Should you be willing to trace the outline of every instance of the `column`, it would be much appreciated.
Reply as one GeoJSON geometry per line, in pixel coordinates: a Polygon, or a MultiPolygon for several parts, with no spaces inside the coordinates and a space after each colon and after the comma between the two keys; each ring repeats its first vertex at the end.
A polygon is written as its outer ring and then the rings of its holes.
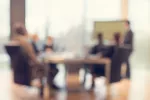
{"type": "Polygon", "coordinates": [[[128,19],[128,0],[121,0],[121,15],[122,19],[126,19],[124,20],[128,19]]]}
{"type": "Polygon", "coordinates": [[[13,34],[13,25],[18,22],[21,23],[25,25],[25,0],[10,0],[10,34],[11,32],[10,38],[13,34]]]}

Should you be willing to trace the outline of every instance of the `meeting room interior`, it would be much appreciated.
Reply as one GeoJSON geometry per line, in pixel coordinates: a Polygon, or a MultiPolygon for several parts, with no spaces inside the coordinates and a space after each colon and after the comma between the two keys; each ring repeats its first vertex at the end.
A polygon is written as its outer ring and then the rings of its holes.
{"type": "Polygon", "coordinates": [[[0,62],[0,100],[150,100],[150,66],[149,68],[150,60],[150,0],[0,0],[0,62]]]}

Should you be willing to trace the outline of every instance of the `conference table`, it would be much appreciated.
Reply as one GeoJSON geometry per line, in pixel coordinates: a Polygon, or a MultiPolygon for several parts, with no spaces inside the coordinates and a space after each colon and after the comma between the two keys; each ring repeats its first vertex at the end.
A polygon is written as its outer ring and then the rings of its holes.
{"type": "Polygon", "coordinates": [[[56,54],[58,55],[53,56],[55,55],[48,56],[47,54],[44,58],[44,62],[46,63],[50,63],[63,64],[74,64],[72,65],[79,64],[84,64],[82,65],[87,64],[105,64],[105,72],[106,76],[105,74],[106,80],[107,94],[107,98],[109,98],[110,94],[110,81],[109,83],[110,79],[110,75],[111,65],[110,67],[111,63],[111,60],[108,58],[103,58],[99,56],[94,55],[90,55],[85,57],[77,57],[69,56],[71,57],[61,56],[61,54],[56,54]]]}

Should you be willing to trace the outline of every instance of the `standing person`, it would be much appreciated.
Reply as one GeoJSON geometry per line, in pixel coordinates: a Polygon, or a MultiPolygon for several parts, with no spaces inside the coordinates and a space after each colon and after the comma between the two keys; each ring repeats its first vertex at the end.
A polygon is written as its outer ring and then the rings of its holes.
{"type": "MultiPolygon", "coordinates": [[[[54,83],[54,79],[55,77],[58,73],[57,64],[55,63],[49,63],[49,67],[48,78],[48,84],[49,84],[51,88],[56,89],[56,90],[60,88],[55,84],[54,83]]],[[[43,48],[44,50],[44,52],[49,52],[50,53],[54,52],[53,39],[51,36],[48,36],[46,42],[46,43],[43,48]]]]}
{"type": "MultiPolygon", "coordinates": [[[[124,45],[126,45],[130,47],[130,55],[132,53],[133,49],[133,35],[134,35],[132,31],[130,26],[130,22],[127,20],[126,22],[125,20],[125,25],[126,31],[124,40],[123,44],[124,42],[124,45]]],[[[126,61],[127,65],[127,70],[126,77],[130,79],[131,75],[130,77],[130,67],[129,58],[127,62],[126,61]]]]}

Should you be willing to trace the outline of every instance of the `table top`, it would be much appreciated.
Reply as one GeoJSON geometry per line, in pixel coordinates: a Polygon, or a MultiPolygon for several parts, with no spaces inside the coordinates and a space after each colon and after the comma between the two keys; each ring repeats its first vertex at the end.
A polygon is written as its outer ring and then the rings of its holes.
{"type": "Polygon", "coordinates": [[[48,56],[44,57],[44,61],[47,63],[58,63],[73,64],[110,64],[111,60],[108,58],[103,58],[99,56],[93,55],[91,55],[87,57],[70,57],[66,58],[68,57],[58,56],[59,55],[55,56],[48,56]]]}

